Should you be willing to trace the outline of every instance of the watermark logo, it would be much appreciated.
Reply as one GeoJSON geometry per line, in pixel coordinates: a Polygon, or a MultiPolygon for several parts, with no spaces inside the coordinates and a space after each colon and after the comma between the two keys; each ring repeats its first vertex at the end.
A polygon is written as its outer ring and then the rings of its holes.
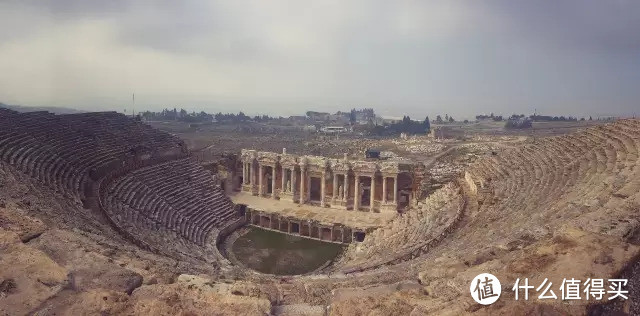
{"type": "Polygon", "coordinates": [[[497,301],[500,296],[501,292],[501,286],[500,282],[497,277],[491,274],[487,273],[483,273],[476,276],[472,281],[470,285],[470,291],[471,295],[476,302],[483,305],[489,305],[497,301]]]}
{"type": "MultiPolygon", "coordinates": [[[[607,291],[604,279],[588,279],[584,282],[578,279],[572,278],[570,279],[564,278],[559,288],[560,295],[561,300],[603,300],[605,294],[609,294],[607,300],[612,300],[618,298],[622,300],[628,299],[629,291],[624,288],[628,284],[628,279],[608,279],[609,286],[607,291]]],[[[536,293],[540,293],[537,300],[552,299],[558,299],[558,295],[552,290],[552,283],[546,277],[538,287],[529,284],[528,277],[522,280],[518,278],[513,285],[512,290],[515,294],[515,301],[520,299],[529,300],[529,292],[535,288],[536,293]]]]}

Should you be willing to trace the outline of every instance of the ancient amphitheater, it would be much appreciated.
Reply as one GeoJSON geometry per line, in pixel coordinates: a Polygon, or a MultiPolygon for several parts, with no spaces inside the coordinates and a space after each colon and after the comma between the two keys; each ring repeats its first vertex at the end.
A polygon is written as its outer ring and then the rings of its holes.
{"type": "Polygon", "coordinates": [[[180,139],[114,112],[59,115],[44,112],[21,113],[0,109],[0,267],[0,313],[5,314],[123,314],[352,315],[569,314],[638,312],[636,287],[630,286],[630,300],[602,306],[606,300],[516,300],[511,289],[517,278],[527,278],[536,285],[547,279],[559,287],[564,277],[577,279],[627,277],[633,285],[640,248],[640,169],[639,164],[640,120],[622,120],[589,128],[569,135],[541,138],[501,151],[489,152],[450,183],[426,197],[417,193],[420,184],[402,180],[402,170],[366,173],[359,163],[350,163],[354,170],[340,169],[340,160],[328,161],[322,165],[336,170],[334,179],[326,177],[325,170],[300,169],[300,160],[282,169],[271,163],[271,184],[267,183],[260,166],[259,187],[250,185],[246,163],[233,164],[237,182],[219,187],[216,176],[203,169],[180,139]],[[265,275],[232,263],[219,248],[226,237],[247,224],[305,236],[302,224],[295,224],[295,212],[277,218],[260,212],[257,221],[230,191],[243,189],[246,201],[267,200],[274,205],[287,195],[295,203],[328,210],[323,219],[342,218],[339,226],[317,220],[315,229],[309,224],[306,237],[349,244],[345,251],[331,264],[311,273],[294,276],[265,275]],[[476,303],[469,294],[470,280],[486,271],[501,279],[503,294],[497,303],[485,307],[476,303]],[[340,214],[380,218],[379,222],[360,227],[340,214]],[[409,200],[399,214],[400,194],[406,186],[409,200]],[[362,193],[364,175],[369,177],[369,191],[362,193]],[[314,171],[323,183],[314,186],[314,171]],[[319,191],[318,205],[312,203],[319,191]]]}

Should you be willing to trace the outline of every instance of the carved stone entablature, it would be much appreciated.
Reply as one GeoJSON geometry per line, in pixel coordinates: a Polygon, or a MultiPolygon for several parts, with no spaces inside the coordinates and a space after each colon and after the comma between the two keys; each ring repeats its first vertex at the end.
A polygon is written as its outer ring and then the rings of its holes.
{"type": "Polygon", "coordinates": [[[350,162],[345,160],[331,159],[330,161],[330,165],[332,170],[337,173],[349,173],[347,172],[351,169],[351,165],[350,162]]]}
{"type": "Polygon", "coordinates": [[[384,162],[380,163],[379,170],[380,168],[381,173],[391,175],[396,174],[400,172],[399,163],[394,161],[387,161],[389,162],[384,162]]]}
{"type": "Polygon", "coordinates": [[[308,162],[306,157],[304,156],[302,156],[298,158],[298,165],[299,165],[301,169],[306,169],[308,162]]]}
{"type": "Polygon", "coordinates": [[[280,157],[280,163],[284,169],[285,168],[290,169],[295,167],[298,163],[296,156],[288,154],[282,154],[280,157]]]}
{"type": "Polygon", "coordinates": [[[354,161],[351,163],[352,169],[355,173],[362,174],[371,174],[371,175],[377,172],[378,170],[378,166],[375,162],[359,161],[354,161]]]}
{"type": "Polygon", "coordinates": [[[373,175],[379,171],[385,176],[394,176],[402,172],[408,172],[422,174],[425,172],[423,164],[399,159],[380,161],[369,161],[327,158],[320,156],[312,156],[310,155],[300,156],[284,153],[265,152],[246,149],[241,150],[241,159],[245,162],[254,162],[257,160],[261,165],[275,167],[279,164],[284,168],[290,169],[298,166],[315,174],[327,173],[346,174],[352,171],[364,175],[373,175]]]}
{"type": "Polygon", "coordinates": [[[317,173],[325,172],[328,165],[328,159],[324,157],[316,156],[304,156],[307,160],[307,167],[309,171],[314,172],[319,172],[317,173]]]}
{"type": "Polygon", "coordinates": [[[257,158],[259,162],[263,165],[275,166],[278,163],[279,159],[279,154],[278,154],[271,152],[258,152],[257,154],[257,158]]]}
{"type": "Polygon", "coordinates": [[[254,150],[242,149],[241,152],[241,157],[242,161],[249,162],[253,161],[257,156],[257,152],[254,150]]]}
{"type": "Polygon", "coordinates": [[[387,161],[379,163],[379,169],[383,174],[388,175],[396,175],[402,172],[412,172],[413,168],[418,164],[410,162],[404,161],[399,161],[387,161]]]}

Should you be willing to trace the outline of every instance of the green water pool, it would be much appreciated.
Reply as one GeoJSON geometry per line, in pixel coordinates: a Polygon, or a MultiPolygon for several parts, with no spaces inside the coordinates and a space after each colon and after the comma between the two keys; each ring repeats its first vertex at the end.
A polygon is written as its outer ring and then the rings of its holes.
{"type": "Polygon", "coordinates": [[[288,275],[303,274],[314,270],[335,258],[346,246],[286,234],[254,227],[248,227],[249,231],[234,242],[231,249],[238,260],[251,269],[264,273],[280,275],[288,275]]]}

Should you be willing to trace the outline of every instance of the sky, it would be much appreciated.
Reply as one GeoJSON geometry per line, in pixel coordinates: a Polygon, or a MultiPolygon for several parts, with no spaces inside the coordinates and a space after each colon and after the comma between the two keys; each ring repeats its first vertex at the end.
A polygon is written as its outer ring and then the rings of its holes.
{"type": "Polygon", "coordinates": [[[39,106],[59,106],[87,110],[159,110],[165,107],[211,112],[244,112],[248,114],[300,115],[309,110],[333,112],[371,106],[381,116],[422,118],[446,113],[457,118],[471,118],[484,112],[508,115],[512,113],[587,116],[640,116],[640,0],[441,1],[380,1],[376,0],[270,1],[141,1],[0,0],[0,103],[39,106]]]}

